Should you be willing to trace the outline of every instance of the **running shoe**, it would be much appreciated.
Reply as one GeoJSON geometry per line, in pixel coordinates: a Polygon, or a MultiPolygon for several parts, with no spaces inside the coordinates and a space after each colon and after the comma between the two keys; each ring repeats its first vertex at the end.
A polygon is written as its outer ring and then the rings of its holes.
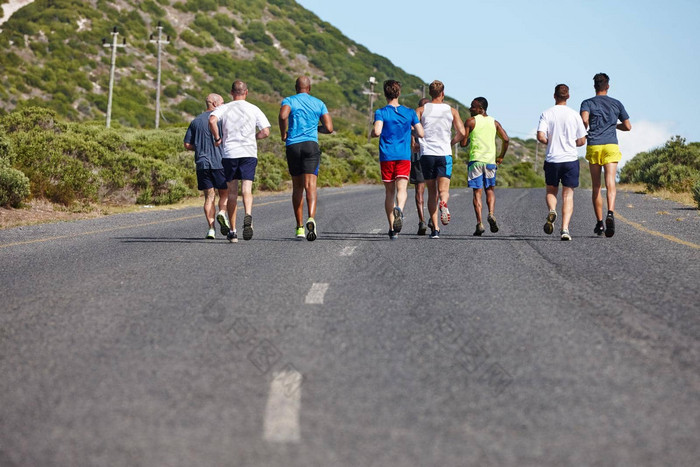
{"type": "Polygon", "coordinates": [[[205,239],[215,239],[215,230],[214,228],[210,228],[208,231],[207,236],[206,234],[205,239]]]}
{"type": "Polygon", "coordinates": [[[421,235],[422,236],[426,235],[427,231],[427,227],[425,223],[423,222],[419,222],[418,230],[417,235],[421,235]]]}
{"type": "Polygon", "coordinates": [[[236,231],[230,231],[227,236],[228,241],[232,243],[237,243],[238,241],[238,239],[236,231]]]}
{"type": "Polygon", "coordinates": [[[296,239],[301,240],[303,240],[305,237],[305,231],[303,226],[298,226],[295,231],[295,235],[296,239]]]}
{"type": "Polygon", "coordinates": [[[605,230],[604,224],[602,220],[601,220],[597,222],[595,227],[594,230],[594,234],[599,235],[597,236],[602,236],[605,230]]]}
{"type": "Polygon", "coordinates": [[[431,230],[430,238],[433,239],[439,239],[440,230],[434,229],[431,230]]]}
{"type": "Polygon", "coordinates": [[[219,211],[216,216],[216,220],[220,225],[220,231],[222,235],[226,236],[230,232],[231,228],[227,213],[223,211],[219,211]]]}
{"type": "Polygon", "coordinates": [[[253,234],[252,219],[252,215],[248,214],[247,213],[244,217],[243,228],[243,239],[247,241],[253,238],[253,234]]]}
{"type": "Polygon", "coordinates": [[[309,241],[314,241],[317,237],[317,231],[316,224],[315,220],[311,217],[310,216],[306,223],[306,228],[308,231],[306,235],[306,239],[309,241]]]}
{"type": "Polygon", "coordinates": [[[388,235],[391,240],[396,240],[398,236],[398,231],[397,233],[395,229],[391,229],[388,231],[388,235]]]}
{"type": "Polygon", "coordinates": [[[394,219],[393,224],[393,230],[395,230],[397,234],[401,231],[402,227],[403,218],[404,216],[402,211],[400,207],[396,206],[395,206],[393,210],[394,219]]]}
{"type": "Polygon", "coordinates": [[[568,230],[566,229],[562,229],[561,232],[561,240],[564,241],[571,241],[571,239],[572,239],[568,230]]]}
{"type": "Polygon", "coordinates": [[[543,228],[545,233],[548,234],[552,234],[554,229],[553,225],[557,218],[557,214],[555,210],[550,210],[545,224],[543,228]]]}
{"type": "Polygon", "coordinates": [[[440,213],[440,219],[443,225],[447,225],[450,221],[451,220],[451,216],[448,208],[446,202],[442,201],[441,200],[439,205],[440,213]]]}
{"type": "Polygon", "coordinates": [[[473,236],[481,236],[485,231],[485,229],[482,223],[480,223],[476,225],[476,229],[474,233],[473,232],[473,236]]]}
{"type": "Polygon", "coordinates": [[[493,234],[499,231],[499,228],[495,218],[493,215],[489,214],[487,218],[487,220],[490,226],[490,230],[493,234]]]}
{"type": "Polygon", "coordinates": [[[612,212],[609,212],[605,220],[605,236],[609,238],[610,237],[612,237],[615,233],[615,223],[614,216],[612,212]]]}

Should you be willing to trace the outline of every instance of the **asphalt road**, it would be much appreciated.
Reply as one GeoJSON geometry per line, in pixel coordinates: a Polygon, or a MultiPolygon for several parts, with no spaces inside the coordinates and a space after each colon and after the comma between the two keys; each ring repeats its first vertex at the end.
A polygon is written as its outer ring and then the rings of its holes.
{"type": "Polygon", "coordinates": [[[452,220],[438,241],[414,235],[417,221],[411,201],[406,210],[406,226],[396,242],[387,239],[381,186],[323,189],[317,219],[321,237],[315,242],[293,240],[294,223],[288,194],[257,198],[254,210],[255,237],[250,242],[204,241],[206,229],[200,208],[139,213],[0,231],[0,466],[10,466],[697,466],[700,456],[700,218],[697,210],[631,193],[619,193],[617,234],[611,239],[596,237],[588,190],[576,191],[571,243],[541,232],[546,214],[543,190],[497,190],[497,215],[502,231],[475,239],[470,192],[453,189],[452,220]]]}

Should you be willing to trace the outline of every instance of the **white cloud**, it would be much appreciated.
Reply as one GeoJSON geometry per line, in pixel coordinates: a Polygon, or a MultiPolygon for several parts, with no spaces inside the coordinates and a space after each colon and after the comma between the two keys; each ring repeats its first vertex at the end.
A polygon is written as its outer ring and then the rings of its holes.
{"type": "Polygon", "coordinates": [[[675,134],[672,129],[675,125],[671,122],[632,121],[632,130],[629,132],[617,132],[620,149],[622,153],[622,159],[619,165],[621,167],[626,162],[630,160],[637,154],[663,145],[669,138],[675,134]]]}

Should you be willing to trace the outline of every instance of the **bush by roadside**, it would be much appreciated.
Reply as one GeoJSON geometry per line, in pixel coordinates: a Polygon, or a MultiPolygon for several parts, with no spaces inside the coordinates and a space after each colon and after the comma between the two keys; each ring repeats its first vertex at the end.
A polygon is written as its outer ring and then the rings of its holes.
{"type": "Polygon", "coordinates": [[[639,153],[620,170],[620,183],[640,183],[645,185],[647,190],[652,192],[664,189],[673,192],[692,193],[696,202],[700,208],[700,143],[686,143],[685,139],[679,136],[674,136],[665,145],[647,152],[639,153]]]}

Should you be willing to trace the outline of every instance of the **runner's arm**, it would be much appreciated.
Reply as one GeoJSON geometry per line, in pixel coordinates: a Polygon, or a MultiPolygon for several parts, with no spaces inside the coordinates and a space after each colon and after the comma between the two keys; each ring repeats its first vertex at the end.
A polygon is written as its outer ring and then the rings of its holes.
{"type": "Polygon", "coordinates": [[[509,138],[507,134],[503,128],[498,121],[495,121],[497,132],[498,137],[502,139],[502,145],[501,149],[500,154],[496,159],[497,164],[501,163],[505,155],[509,145],[509,138]]]}
{"type": "Polygon", "coordinates": [[[257,132],[255,136],[257,140],[260,140],[266,138],[270,135],[270,127],[266,127],[257,132]]]}
{"type": "Polygon", "coordinates": [[[453,126],[455,130],[455,135],[452,140],[450,144],[451,146],[461,142],[464,138],[466,131],[463,123],[462,122],[458,112],[456,109],[452,108],[453,122],[453,126]]]}
{"type": "Polygon", "coordinates": [[[195,146],[189,143],[184,143],[184,145],[185,149],[190,150],[195,150],[195,146]]]}
{"type": "Polygon", "coordinates": [[[617,124],[616,128],[621,131],[630,131],[632,127],[629,119],[625,119],[627,120],[622,121],[622,123],[617,124]]]}
{"type": "Polygon", "coordinates": [[[421,123],[418,123],[413,126],[412,133],[413,134],[418,138],[423,138],[425,134],[424,135],[424,130],[421,123]]]}
{"type": "Polygon", "coordinates": [[[582,110],[580,113],[584,126],[586,129],[587,131],[589,128],[589,117],[590,115],[588,111],[582,110]]]}
{"type": "Polygon", "coordinates": [[[214,146],[217,147],[221,145],[222,143],[221,135],[219,133],[218,122],[218,118],[212,114],[209,118],[209,125],[210,131],[214,139],[214,146]]]}
{"type": "Polygon", "coordinates": [[[372,137],[379,137],[381,134],[383,127],[383,121],[379,120],[375,120],[373,128],[371,134],[372,137]]]}
{"type": "Polygon", "coordinates": [[[332,134],[334,130],[333,128],[333,124],[332,119],[329,113],[325,113],[327,114],[322,115],[320,119],[322,125],[318,130],[320,133],[325,134],[332,134]]]}
{"type": "Polygon", "coordinates": [[[283,105],[280,110],[278,120],[280,131],[281,138],[283,142],[286,142],[287,138],[288,125],[288,121],[291,110],[291,107],[287,105],[283,105]]]}
{"type": "Polygon", "coordinates": [[[470,132],[474,129],[475,125],[475,121],[473,117],[469,117],[464,123],[464,136],[460,143],[461,148],[462,147],[467,147],[470,134],[470,132]]]}
{"type": "MultiPolygon", "coordinates": [[[[543,144],[546,145],[548,144],[548,140],[544,132],[542,131],[537,131],[537,141],[538,141],[543,144]]],[[[578,144],[578,139],[577,141],[577,146],[578,144]]],[[[584,140],[585,142],[585,138],[583,138],[584,140]]]]}

